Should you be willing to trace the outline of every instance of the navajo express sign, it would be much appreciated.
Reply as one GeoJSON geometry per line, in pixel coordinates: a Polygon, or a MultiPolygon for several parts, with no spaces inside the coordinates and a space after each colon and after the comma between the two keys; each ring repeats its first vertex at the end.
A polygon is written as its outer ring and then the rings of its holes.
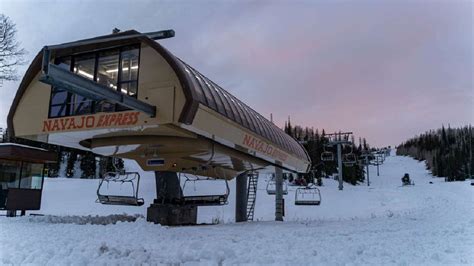
{"type": "Polygon", "coordinates": [[[52,119],[48,119],[43,121],[43,132],[53,132],[69,130],[86,129],[100,128],[104,127],[123,126],[127,126],[136,125],[138,121],[139,112],[128,112],[124,113],[115,113],[98,115],[93,115],[79,116],[58,118],[52,119]]]}
{"type": "Polygon", "coordinates": [[[269,144],[250,135],[246,134],[245,135],[243,141],[243,145],[263,154],[277,159],[282,161],[286,161],[288,157],[289,156],[285,153],[276,148],[269,144]]]}

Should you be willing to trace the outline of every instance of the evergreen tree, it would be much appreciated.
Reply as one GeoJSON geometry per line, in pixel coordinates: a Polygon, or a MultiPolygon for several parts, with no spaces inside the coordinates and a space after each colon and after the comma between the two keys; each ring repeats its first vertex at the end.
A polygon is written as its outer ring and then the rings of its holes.
{"type": "Polygon", "coordinates": [[[75,167],[74,167],[77,160],[78,155],[76,151],[70,151],[67,158],[66,175],[68,177],[74,177],[75,173],[75,167]]]}
{"type": "Polygon", "coordinates": [[[448,181],[464,180],[470,177],[470,167],[472,164],[472,148],[471,143],[474,137],[469,127],[455,128],[451,128],[449,124],[447,130],[443,125],[441,129],[429,131],[406,141],[397,147],[397,155],[403,155],[410,156],[416,159],[425,161],[427,169],[431,169],[433,176],[443,177],[448,181]]]}
{"type": "Polygon", "coordinates": [[[80,167],[82,171],[82,173],[81,178],[95,178],[96,168],[96,158],[95,154],[91,153],[87,153],[82,157],[80,167]]]}

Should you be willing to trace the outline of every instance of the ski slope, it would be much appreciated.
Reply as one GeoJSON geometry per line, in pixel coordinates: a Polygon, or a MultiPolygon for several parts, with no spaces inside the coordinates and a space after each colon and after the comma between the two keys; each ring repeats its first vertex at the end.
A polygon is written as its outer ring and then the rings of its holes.
{"type": "MultiPolygon", "coordinates": [[[[7,218],[0,216],[0,264],[64,265],[69,264],[79,265],[98,264],[120,265],[159,264],[217,265],[244,264],[280,264],[303,265],[311,264],[340,265],[380,264],[417,265],[474,264],[472,248],[474,244],[474,188],[467,182],[444,183],[442,179],[434,178],[425,169],[424,164],[407,157],[390,156],[380,168],[380,176],[376,175],[375,166],[370,169],[370,187],[365,184],[354,186],[346,184],[343,191],[338,191],[336,180],[323,179],[322,206],[294,206],[294,187],[289,187],[289,193],[285,196],[286,210],[285,222],[274,222],[274,197],[265,194],[266,176],[260,176],[255,217],[255,222],[233,224],[235,195],[231,194],[229,205],[221,207],[199,207],[198,220],[202,223],[219,222],[213,226],[168,227],[147,223],[142,217],[133,222],[121,221],[146,215],[146,208],[155,196],[154,177],[152,173],[142,173],[140,192],[147,202],[141,207],[104,206],[94,202],[98,180],[87,180],[58,178],[45,180],[41,213],[47,216],[7,218]],[[416,185],[412,187],[400,187],[400,179],[404,173],[409,173],[416,185]]],[[[230,182],[232,194],[236,183],[230,182]]]]}

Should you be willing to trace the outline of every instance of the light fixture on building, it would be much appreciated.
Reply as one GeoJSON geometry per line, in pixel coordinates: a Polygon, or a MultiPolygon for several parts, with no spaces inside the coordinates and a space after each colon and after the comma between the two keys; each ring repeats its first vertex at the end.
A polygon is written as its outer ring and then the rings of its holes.
{"type": "MultiPolygon", "coordinates": [[[[106,73],[111,73],[118,72],[118,69],[113,69],[109,70],[106,70],[106,73]]],[[[138,69],[138,66],[132,66],[131,68],[132,70],[137,69],[138,69]]],[[[124,71],[128,71],[130,69],[127,67],[121,69],[124,71]]]]}

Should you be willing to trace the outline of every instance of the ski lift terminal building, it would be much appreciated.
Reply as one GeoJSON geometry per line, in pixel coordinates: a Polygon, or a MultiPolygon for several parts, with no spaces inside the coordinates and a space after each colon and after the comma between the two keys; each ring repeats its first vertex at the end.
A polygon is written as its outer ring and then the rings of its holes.
{"type": "Polygon", "coordinates": [[[223,179],[231,179],[239,175],[270,166],[293,172],[308,172],[311,163],[308,155],[301,145],[271,122],[224,89],[160,45],[156,40],[174,36],[174,31],[143,33],[131,30],[124,32],[63,44],[44,47],[30,65],[20,85],[10,110],[7,123],[12,134],[16,137],[92,151],[98,154],[135,160],[144,171],[169,172],[181,172],[223,179]]]}

